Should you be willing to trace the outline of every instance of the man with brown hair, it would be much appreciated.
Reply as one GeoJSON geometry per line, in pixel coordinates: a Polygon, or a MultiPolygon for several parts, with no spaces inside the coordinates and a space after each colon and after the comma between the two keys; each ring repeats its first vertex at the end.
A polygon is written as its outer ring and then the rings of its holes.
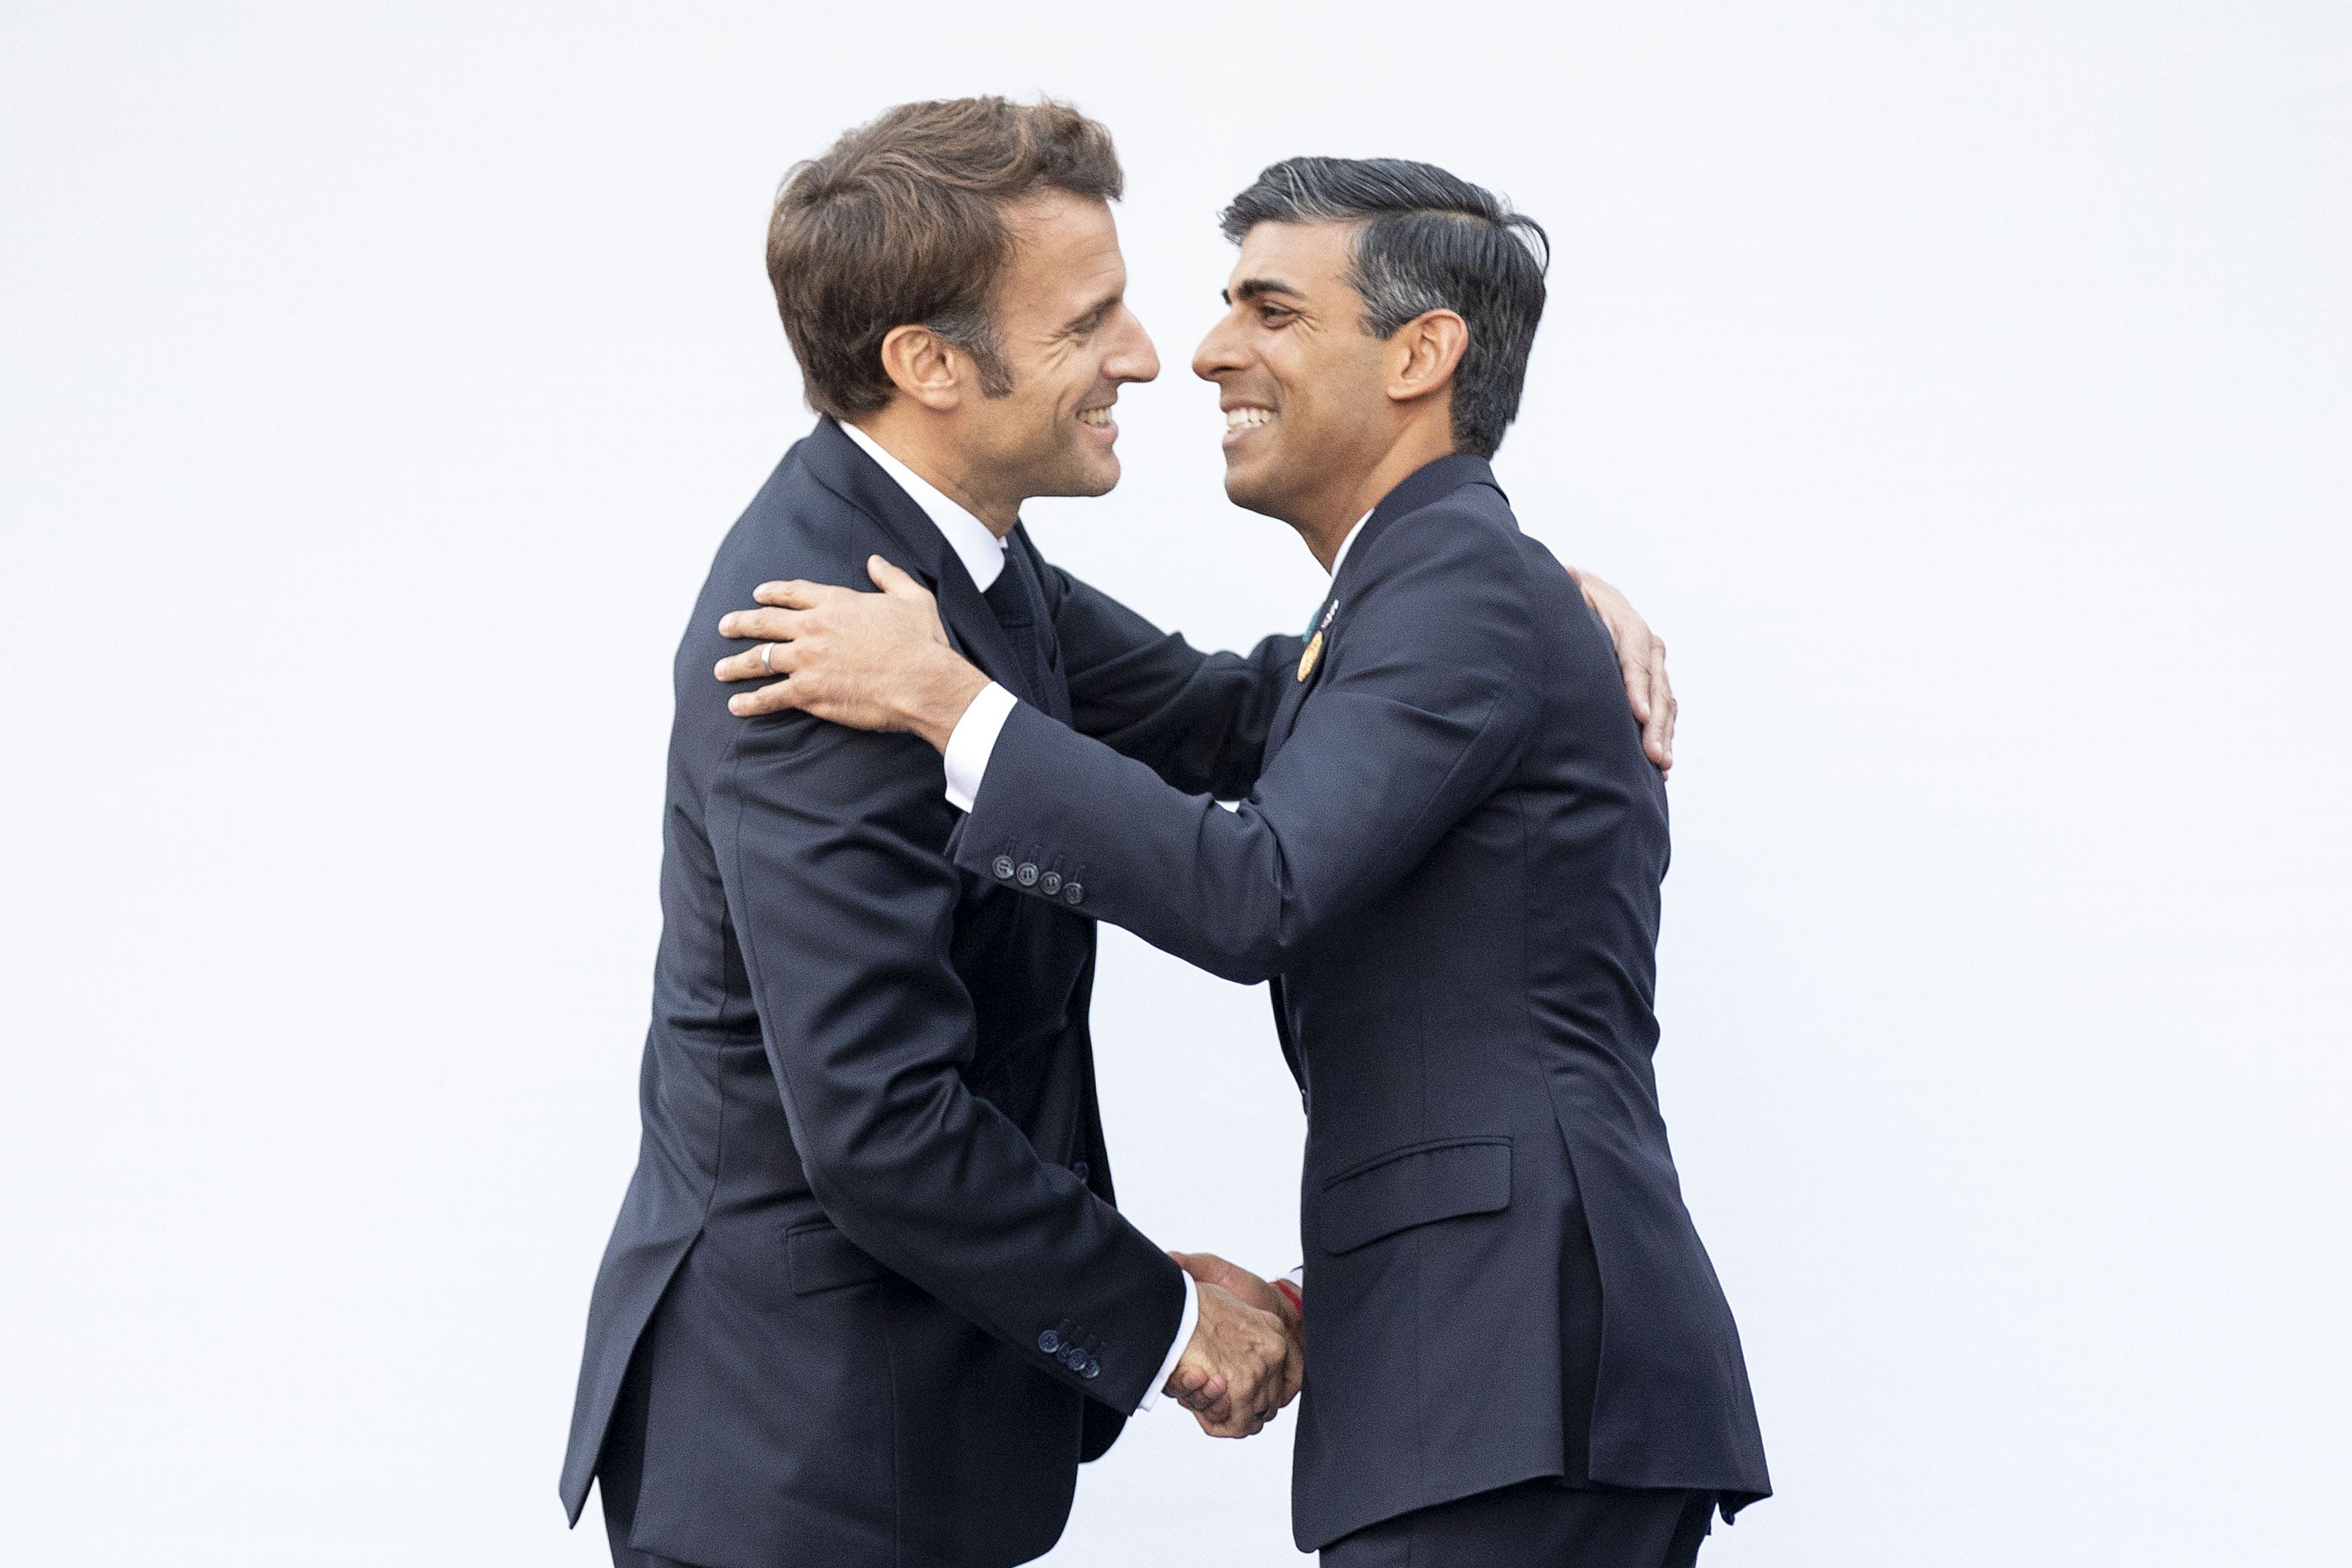
{"type": "Polygon", "coordinates": [[[1279,1319],[1184,1272],[1114,1208],[1086,1025],[1095,940],[1082,868],[1046,871],[1009,852],[979,875],[952,858],[963,807],[942,793],[940,758],[912,736],[861,734],[793,713],[739,721],[709,672],[730,648],[719,622],[772,578],[855,580],[877,556],[904,564],[936,596],[943,635],[1006,689],[1192,789],[1244,791],[1301,643],[1272,638],[1250,656],[1198,654],[1043,560],[1018,523],[1029,496],[1103,494],[1119,476],[1111,410],[1121,385],[1157,375],[1153,347],[1123,302],[1125,276],[1108,206],[1122,183],[1107,132],[1066,107],[977,99],[898,108],[792,172],[778,198],[768,252],[780,308],[820,423],[785,457],[722,545],[677,653],[662,883],[665,921],[643,1076],[641,1158],[597,1280],[562,1492],[574,1521],[599,1479],[616,1564],[1013,1565],[1050,1550],[1066,1521],[1077,1464],[1107,1449],[1127,1416],[1164,1388],[1220,1435],[1255,1432],[1297,1390],[1300,1352],[1279,1319]]]}

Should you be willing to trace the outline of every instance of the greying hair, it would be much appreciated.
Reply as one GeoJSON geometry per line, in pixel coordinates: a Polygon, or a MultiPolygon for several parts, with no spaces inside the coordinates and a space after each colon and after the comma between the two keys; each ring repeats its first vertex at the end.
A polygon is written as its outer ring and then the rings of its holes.
{"type": "Polygon", "coordinates": [[[1359,223],[1348,280],[1364,301],[1363,329],[1383,340],[1430,309],[1450,309],[1462,316],[1468,340],[1453,381],[1452,421],[1456,450],[1491,458],[1519,407],[1528,359],[1545,301],[1549,243],[1541,226],[1491,193],[1433,165],[1403,160],[1298,157],[1269,166],[1220,215],[1222,233],[1236,245],[1260,223],[1359,223]]]}

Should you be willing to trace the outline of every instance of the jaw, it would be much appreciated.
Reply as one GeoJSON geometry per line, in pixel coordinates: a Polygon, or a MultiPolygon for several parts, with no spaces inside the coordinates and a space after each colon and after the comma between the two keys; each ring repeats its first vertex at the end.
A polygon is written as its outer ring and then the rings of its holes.
{"type": "Polygon", "coordinates": [[[1236,506],[1270,517],[1286,517],[1281,505],[1284,494],[1281,484],[1282,467],[1277,455],[1262,442],[1240,450],[1228,449],[1225,454],[1224,488],[1229,499],[1236,506]]]}

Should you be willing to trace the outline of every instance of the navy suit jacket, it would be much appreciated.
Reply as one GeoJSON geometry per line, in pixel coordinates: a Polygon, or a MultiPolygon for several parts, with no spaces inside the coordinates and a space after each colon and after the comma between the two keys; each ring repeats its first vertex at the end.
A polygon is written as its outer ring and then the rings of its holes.
{"type": "Polygon", "coordinates": [[[1026,900],[950,858],[960,815],[945,800],[939,757],[913,737],[862,734],[794,715],[738,720],[710,667],[735,650],[715,627],[769,578],[863,583],[868,555],[880,552],[930,585],[957,646],[1038,710],[1077,721],[1182,783],[1255,768],[1295,640],[1253,660],[1199,654],[1037,559],[1024,532],[1011,541],[1040,572],[1060,652],[1045,689],[1025,685],[1012,643],[933,522],[829,420],[789,452],[721,546],[677,654],[661,885],[664,921],[641,1080],[641,1155],[595,1282],[561,1495],[576,1522],[632,1356],[649,1385],[635,1544],[709,1568],[761,1568],[772,1563],[1009,1565],[1043,1554],[1062,1531],[1079,1462],[1106,1449],[1161,1364],[1181,1312],[1178,1268],[1117,1212],[1096,1098],[1087,1024],[1095,927],[1070,905],[1026,900]]]}
{"type": "Polygon", "coordinates": [[[1770,1490],[1735,1322],[1681,1197],[1653,1076],[1654,952],[1669,840],[1664,784],[1643,754],[1608,638],[1557,562],[1521,532],[1486,462],[1455,455],[1404,480],[1365,521],[1334,582],[1320,658],[1285,685],[1248,797],[1233,811],[1022,704],[1005,723],[955,856],[1010,888],[1050,877],[1084,909],[1231,980],[1275,979],[1276,1027],[1307,1106],[1301,1226],[1307,1265],[1307,1372],[1294,1469],[1294,1535],[1304,1551],[1388,1517],[1528,1479],[1719,1491],[1728,1512],[1770,1490]],[[1578,1328],[1563,1282],[1586,1248],[1601,1284],[1598,1330],[1578,1328]]]}

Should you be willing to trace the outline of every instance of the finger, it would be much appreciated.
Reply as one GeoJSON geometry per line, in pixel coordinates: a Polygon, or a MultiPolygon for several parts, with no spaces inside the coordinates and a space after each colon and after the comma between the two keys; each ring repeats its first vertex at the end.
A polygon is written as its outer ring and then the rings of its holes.
{"type": "Polygon", "coordinates": [[[1649,668],[1651,688],[1654,696],[1654,713],[1644,724],[1653,760],[1663,769],[1670,769],[1673,760],[1673,739],[1678,706],[1673,695],[1666,669],[1665,650],[1662,643],[1654,647],[1649,668]]]}
{"type": "Polygon", "coordinates": [[[1207,1253],[1182,1254],[1178,1259],[1181,1267],[1198,1282],[1214,1284],[1231,1291],[1236,1267],[1217,1255],[1207,1253]]]}
{"type": "Polygon", "coordinates": [[[730,696],[728,705],[730,713],[739,717],[753,717],[799,707],[798,695],[790,681],[777,681],[768,685],[730,696]]]}
{"type": "Polygon", "coordinates": [[[772,679],[790,674],[798,667],[795,644],[784,643],[763,643],[747,650],[722,659],[714,665],[714,675],[721,682],[772,679]]]}
{"type": "Polygon", "coordinates": [[[868,575],[877,588],[887,593],[902,596],[911,595],[928,599],[931,596],[919,580],[878,554],[870,557],[867,564],[868,575]]]}
{"type": "Polygon", "coordinates": [[[811,582],[803,580],[788,580],[763,582],[756,588],[752,596],[759,604],[803,610],[814,608],[828,598],[837,596],[850,591],[835,585],[811,582]]]}
{"type": "Polygon", "coordinates": [[[1646,726],[1653,720],[1654,713],[1650,664],[1638,650],[1627,650],[1620,653],[1621,673],[1632,709],[1637,721],[1646,726]]]}
{"type": "Polygon", "coordinates": [[[789,641],[800,634],[805,624],[807,614],[804,611],[762,608],[730,612],[721,618],[718,627],[722,635],[740,640],[770,641],[789,641]]]}
{"type": "Polygon", "coordinates": [[[1223,1380],[1207,1368],[1195,1364],[1181,1364],[1171,1377],[1168,1386],[1173,1396],[1189,1408],[1199,1408],[1218,1403],[1223,1398],[1225,1391],[1223,1380]]]}

